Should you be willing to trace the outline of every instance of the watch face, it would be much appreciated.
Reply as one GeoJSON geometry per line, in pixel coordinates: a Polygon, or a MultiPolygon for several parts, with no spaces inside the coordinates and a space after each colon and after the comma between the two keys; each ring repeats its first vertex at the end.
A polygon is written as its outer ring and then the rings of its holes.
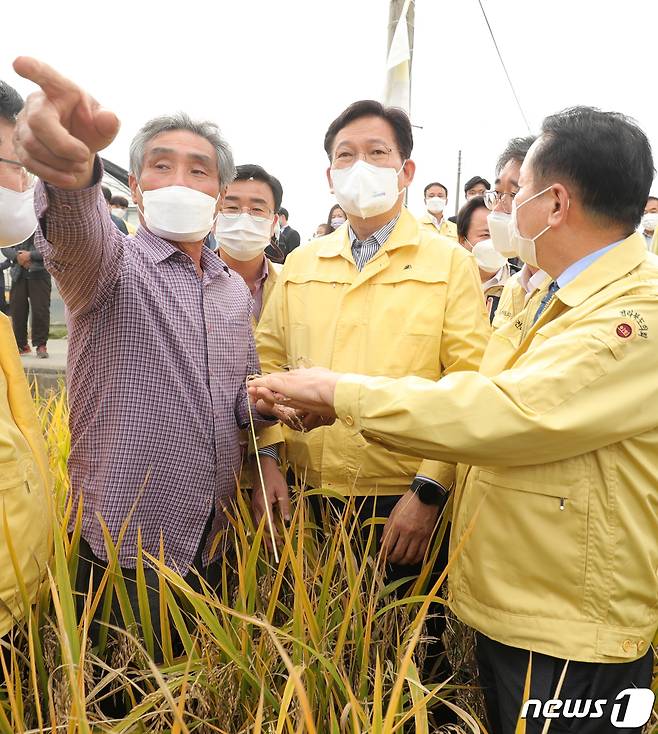
{"type": "Polygon", "coordinates": [[[416,492],[418,497],[423,504],[439,506],[443,504],[447,498],[448,492],[440,485],[427,482],[423,482],[418,488],[416,492]]]}

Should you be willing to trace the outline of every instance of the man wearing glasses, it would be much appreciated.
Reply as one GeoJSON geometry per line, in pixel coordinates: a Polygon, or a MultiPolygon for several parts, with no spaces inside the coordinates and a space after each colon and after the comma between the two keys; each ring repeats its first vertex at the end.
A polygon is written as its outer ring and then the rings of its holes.
{"type": "Polygon", "coordinates": [[[652,646],[658,627],[656,464],[658,396],[655,386],[658,363],[658,263],[637,231],[655,171],[649,140],[629,117],[588,107],[574,107],[546,118],[522,165],[512,210],[511,241],[526,262],[551,274],[551,285],[537,306],[525,306],[532,326],[520,343],[514,321],[493,334],[507,352],[496,369],[484,362],[479,372],[453,373],[437,382],[410,377],[404,380],[335,374],[325,369],[307,369],[259,378],[250,387],[254,397],[320,416],[327,422],[337,417],[350,433],[377,446],[471,464],[460,476],[454,502],[449,604],[459,619],[476,630],[478,671],[493,734],[564,732],[587,734],[640,733],[651,715],[654,698],[651,686],[654,658],[652,646]],[[586,702],[598,711],[574,713],[574,702],[586,702]]]}
{"type": "MultiPolygon", "coordinates": [[[[397,377],[416,375],[435,380],[455,370],[477,370],[490,333],[474,258],[455,242],[424,230],[403,205],[403,194],[414,178],[415,165],[411,158],[413,142],[410,121],[405,113],[370,100],[353,103],[329,126],[323,143],[330,162],[326,177],[342,209],[346,212],[349,225],[294,251],[287,260],[257,328],[257,345],[264,374],[281,370],[284,365],[313,365],[397,377]]],[[[375,516],[387,518],[385,527],[378,526],[377,543],[386,561],[387,581],[418,575],[446,497],[455,479],[453,463],[423,461],[373,446],[368,447],[340,423],[303,434],[284,428],[270,429],[269,441],[285,441],[288,462],[300,484],[354,498],[362,520],[375,516]]],[[[435,616],[431,636],[439,639],[445,620],[435,616]]],[[[331,511],[342,504],[325,497],[321,503],[331,511]]],[[[446,558],[438,559],[442,570],[446,558]]]]}
{"type": "MultiPolygon", "coordinates": [[[[488,220],[491,238],[495,248],[507,258],[518,258],[518,254],[510,245],[509,226],[513,201],[519,189],[519,178],[521,166],[531,145],[535,140],[534,136],[512,138],[499,157],[496,167],[495,189],[484,193],[485,204],[491,211],[488,220]]],[[[520,261],[522,266],[519,272],[512,275],[505,285],[492,323],[494,331],[518,317],[532,298],[533,303],[544,295],[551,280],[543,270],[520,261]]],[[[519,329],[520,335],[531,325],[519,320],[521,325],[519,329]]]]}
{"type": "MultiPolygon", "coordinates": [[[[281,183],[260,166],[251,164],[237,166],[235,178],[228,187],[215,229],[221,259],[244,279],[254,300],[252,315],[256,324],[270,296],[277,278],[277,272],[271,262],[265,255],[265,250],[270,243],[278,220],[277,212],[281,205],[283,194],[281,183]]],[[[263,477],[271,495],[277,502],[282,518],[289,520],[288,484],[280,470],[280,457],[276,447],[265,447],[260,450],[263,477]]],[[[243,488],[253,488],[252,503],[255,522],[259,523],[266,511],[258,473],[253,466],[246,467],[243,459],[243,469],[240,483],[243,488]]],[[[243,435],[243,451],[245,455],[248,441],[246,431],[243,435]]],[[[265,534],[266,541],[269,545],[269,535],[265,534]]]]}

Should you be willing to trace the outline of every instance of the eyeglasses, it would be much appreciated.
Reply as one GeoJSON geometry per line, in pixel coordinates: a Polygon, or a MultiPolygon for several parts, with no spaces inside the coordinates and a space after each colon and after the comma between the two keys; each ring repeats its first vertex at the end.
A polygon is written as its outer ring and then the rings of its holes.
{"type": "Polygon", "coordinates": [[[22,163],[9,159],[7,159],[0,157],[0,163],[4,163],[23,169],[24,167],[22,163]]]}
{"type": "Polygon", "coordinates": [[[0,157],[0,174],[6,174],[7,176],[11,175],[13,182],[13,177],[19,174],[24,174],[27,181],[27,187],[30,188],[35,184],[35,176],[27,170],[23,164],[17,161],[0,157]]]}
{"type": "Polygon", "coordinates": [[[337,169],[350,167],[359,159],[363,159],[370,164],[381,167],[387,167],[393,149],[383,145],[377,144],[372,146],[368,151],[359,153],[349,148],[338,148],[334,153],[332,161],[332,167],[337,169]]]}
{"type": "Polygon", "coordinates": [[[493,190],[485,192],[483,196],[486,207],[490,210],[492,210],[500,203],[507,212],[507,206],[511,212],[511,204],[516,195],[516,192],[500,192],[493,190]],[[507,196],[509,199],[505,200],[507,196]]]}
{"type": "Polygon", "coordinates": [[[231,217],[238,217],[241,213],[245,212],[254,217],[268,219],[272,217],[273,211],[265,206],[256,205],[249,207],[245,206],[243,207],[235,203],[228,202],[223,205],[221,212],[224,216],[231,217]]]}

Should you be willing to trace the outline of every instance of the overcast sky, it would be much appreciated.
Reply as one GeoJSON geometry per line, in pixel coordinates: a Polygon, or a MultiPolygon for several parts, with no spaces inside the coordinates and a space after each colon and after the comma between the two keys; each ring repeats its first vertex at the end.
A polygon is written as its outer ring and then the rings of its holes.
{"type": "MultiPolygon", "coordinates": [[[[361,98],[381,98],[384,85],[389,0],[184,0],[143,0],[115,3],[72,0],[19,2],[7,0],[0,60],[0,75],[26,96],[34,87],[14,74],[10,63],[18,54],[36,55],[76,81],[119,116],[123,124],[118,137],[104,155],[127,168],[129,141],[140,126],[150,117],[177,110],[217,121],[233,149],[236,163],[259,163],[282,180],[290,221],[306,241],[333,203],[325,178],[327,161],[321,144],[328,124],[350,103],[361,98]]],[[[655,81],[658,40],[658,1],[639,0],[611,3],[588,0],[482,0],[533,133],[544,116],[572,104],[587,104],[624,112],[639,121],[658,152],[658,92],[655,81]]],[[[417,0],[411,111],[415,137],[416,179],[410,190],[409,205],[418,214],[422,209],[422,187],[428,180],[440,180],[448,186],[453,213],[457,152],[462,149],[462,183],[475,173],[492,179],[494,163],[508,138],[528,132],[510,91],[476,0],[417,0]]]]}

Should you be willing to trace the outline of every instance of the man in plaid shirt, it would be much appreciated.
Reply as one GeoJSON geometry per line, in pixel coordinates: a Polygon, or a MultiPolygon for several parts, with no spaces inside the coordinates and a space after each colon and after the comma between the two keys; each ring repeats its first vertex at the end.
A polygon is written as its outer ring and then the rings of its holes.
{"type": "MultiPolygon", "coordinates": [[[[133,238],[124,236],[113,224],[101,192],[102,165],[97,153],[113,140],[120,126],[117,118],[70,81],[37,60],[21,57],[14,62],[16,71],[42,88],[29,98],[16,132],[16,147],[24,165],[41,178],[34,198],[40,225],[35,239],[66,303],[69,321],[70,471],[74,500],[83,506],[81,554],[77,588],[82,595],[87,589],[92,568],[95,587],[109,561],[98,517],[102,517],[116,543],[123,525],[128,525],[119,549],[119,561],[128,582],[135,577],[138,530],[144,551],[158,557],[161,537],[166,563],[195,583],[197,570],[212,584],[219,580],[218,563],[208,555],[216,535],[226,524],[225,508],[235,494],[241,459],[238,432],[249,424],[246,377],[260,370],[251,330],[251,296],[243,280],[204,245],[234,172],[232,154],[213,123],[195,123],[184,114],[154,119],[143,127],[130,145],[130,183],[142,224],[133,238]]],[[[153,627],[159,629],[158,579],[147,570],[153,627]]],[[[138,616],[135,583],[127,584],[138,616]]]]}

